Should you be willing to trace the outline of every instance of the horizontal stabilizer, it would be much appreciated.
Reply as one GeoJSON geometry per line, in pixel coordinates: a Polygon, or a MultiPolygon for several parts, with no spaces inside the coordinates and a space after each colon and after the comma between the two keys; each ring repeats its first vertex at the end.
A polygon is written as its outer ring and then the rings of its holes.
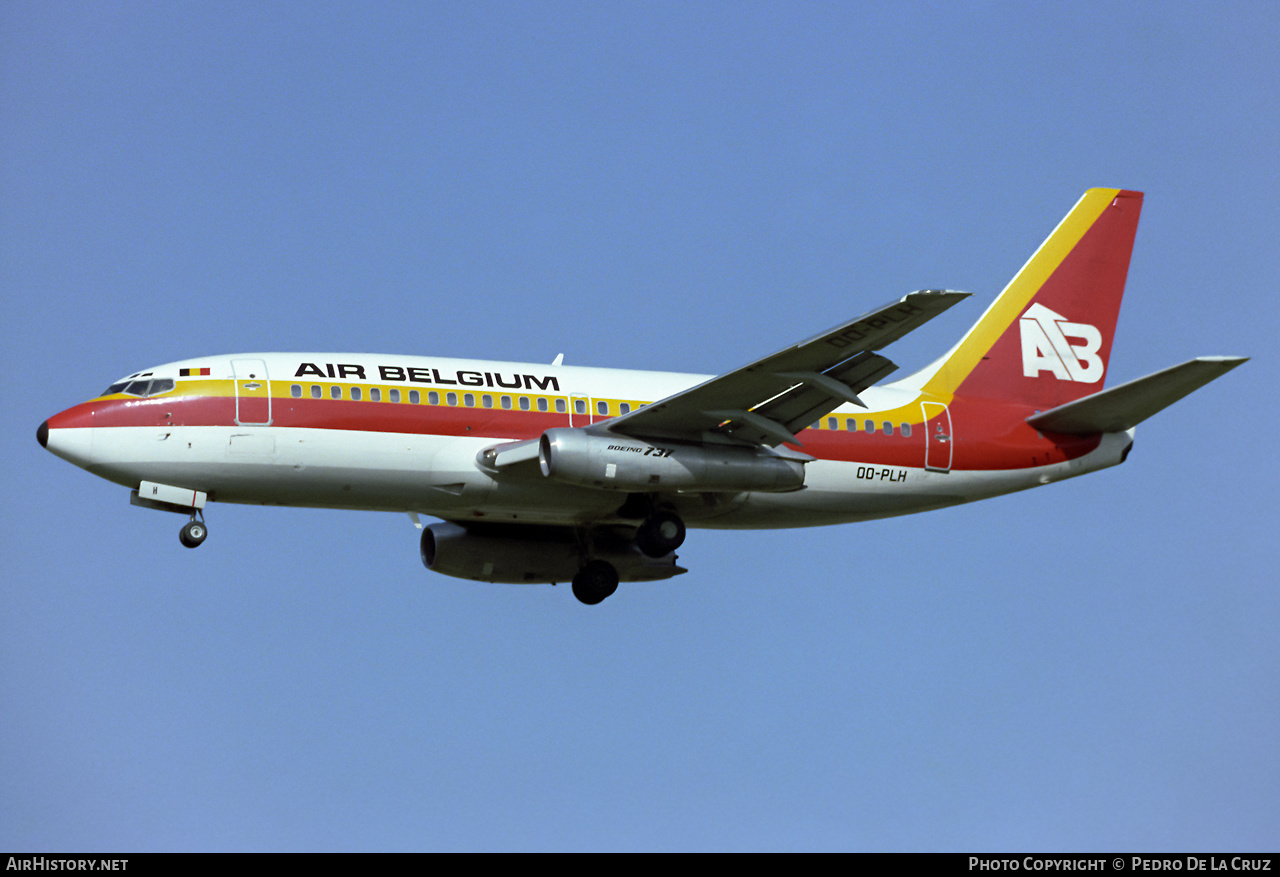
{"type": "Polygon", "coordinates": [[[1027,422],[1038,430],[1073,435],[1084,435],[1123,431],[1133,427],[1197,389],[1247,361],[1248,357],[1200,357],[1181,364],[1028,417],[1027,422]]]}

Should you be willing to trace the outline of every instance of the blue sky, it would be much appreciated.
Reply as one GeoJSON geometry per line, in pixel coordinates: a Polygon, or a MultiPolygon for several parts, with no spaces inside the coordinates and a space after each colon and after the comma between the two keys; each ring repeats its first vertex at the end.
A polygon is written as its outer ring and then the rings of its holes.
{"type": "Polygon", "coordinates": [[[1276,380],[1280,10],[1274,3],[1054,3],[1030,15],[1021,4],[109,4],[11,2],[0,8],[0,273],[11,401],[4,406],[0,640],[0,848],[15,850],[414,850],[461,849],[1250,850],[1280,847],[1280,592],[1276,585],[1276,380]],[[778,532],[692,532],[680,555],[692,573],[666,583],[627,586],[592,610],[561,588],[478,585],[425,572],[411,524],[400,515],[211,506],[209,542],[188,552],[176,540],[181,519],[128,506],[127,492],[52,457],[33,440],[39,422],[139,368],[192,356],[255,350],[361,350],[659,369],[722,372],[917,288],[972,290],[974,298],[884,352],[909,373],[953,344],[1088,186],[1136,188],[1147,193],[1108,380],[1117,383],[1204,353],[1255,359],[1142,427],[1125,466],[1059,485],[941,512],[855,526],[778,532]]]}

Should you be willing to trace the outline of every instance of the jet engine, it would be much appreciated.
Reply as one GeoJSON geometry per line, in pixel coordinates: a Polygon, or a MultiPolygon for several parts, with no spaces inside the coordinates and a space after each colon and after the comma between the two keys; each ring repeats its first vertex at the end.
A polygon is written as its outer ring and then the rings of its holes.
{"type": "Polygon", "coordinates": [[[804,464],[813,458],[785,449],[752,448],[652,442],[628,437],[593,434],[574,428],[552,428],[542,435],[539,446],[539,460],[542,473],[549,478],[576,485],[630,492],[648,492],[682,490],[711,492],[726,491],[753,491],[782,492],[796,490],[804,486],[804,464]]]}
{"type": "MultiPolygon", "coordinates": [[[[432,524],[424,528],[421,539],[421,554],[424,565],[430,570],[454,577],[486,582],[521,584],[570,582],[584,565],[584,544],[577,531],[567,527],[503,524],[458,524],[445,522],[432,524]]],[[[648,557],[635,547],[628,532],[599,529],[591,532],[589,555],[591,559],[606,561],[616,569],[619,581],[644,581],[665,579],[687,571],[675,564],[674,553],[658,559],[648,557]]]]}

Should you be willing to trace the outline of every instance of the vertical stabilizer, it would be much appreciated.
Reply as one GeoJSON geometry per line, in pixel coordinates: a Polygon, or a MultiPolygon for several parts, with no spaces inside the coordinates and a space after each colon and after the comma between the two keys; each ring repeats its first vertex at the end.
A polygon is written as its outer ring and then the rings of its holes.
{"type": "Polygon", "coordinates": [[[965,337],[949,354],[925,383],[923,390],[939,397],[977,397],[1022,403],[1036,409],[1048,409],[1093,393],[1103,387],[1143,198],[1142,193],[1115,189],[1089,189],[965,337]]]}

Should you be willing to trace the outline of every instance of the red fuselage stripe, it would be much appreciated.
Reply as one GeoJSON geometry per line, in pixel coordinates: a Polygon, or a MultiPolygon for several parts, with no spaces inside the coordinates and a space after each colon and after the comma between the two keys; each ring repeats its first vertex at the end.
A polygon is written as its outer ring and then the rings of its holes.
{"type": "MultiPolygon", "coordinates": [[[[562,413],[419,404],[283,397],[271,399],[271,425],[277,427],[449,436],[483,436],[507,441],[536,438],[549,428],[570,426],[569,415],[562,413]]],[[[957,398],[950,407],[951,469],[1000,470],[1041,466],[1080,457],[1098,446],[1099,437],[1042,436],[1022,420],[1030,413],[1019,407],[979,399],[957,398]]],[[[131,427],[236,426],[234,397],[189,395],[126,400],[106,399],[83,403],[50,418],[49,429],[131,427]]],[[[800,432],[804,451],[820,459],[889,466],[922,467],[927,435],[937,424],[913,422],[911,436],[901,436],[901,424],[895,422],[893,435],[884,434],[881,415],[857,415],[858,431],[811,429],[800,432]],[[871,434],[862,429],[866,420],[874,420],[878,430],[871,434]]],[[[586,415],[573,415],[573,425],[586,425],[586,415]]],[[[851,414],[837,416],[841,427],[851,414]]]]}

